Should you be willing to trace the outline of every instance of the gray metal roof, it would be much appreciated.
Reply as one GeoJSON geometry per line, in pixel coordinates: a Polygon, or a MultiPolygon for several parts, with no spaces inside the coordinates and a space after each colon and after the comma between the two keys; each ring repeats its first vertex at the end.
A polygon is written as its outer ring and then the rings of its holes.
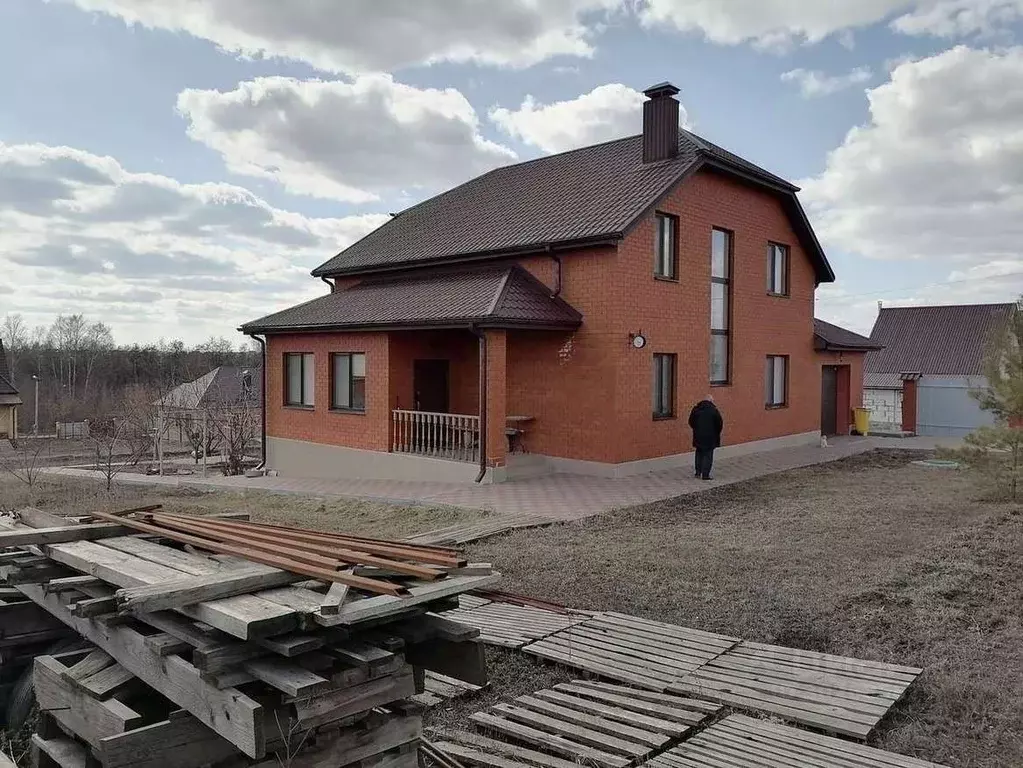
{"type": "MultiPolygon", "coordinates": [[[[13,381],[13,377],[10,371],[9,363],[2,339],[0,339],[0,395],[11,396],[18,396],[19,392],[15,387],[13,381]]],[[[20,398],[18,402],[12,404],[20,404],[20,398]]]]}
{"type": "Polygon", "coordinates": [[[678,155],[672,159],[646,164],[642,163],[642,136],[629,137],[499,168],[409,208],[312,271],[314,276],[332,276],[407,267],[449,260],[506,256],[517,253],[619,239],[644,212],[685,176],[702,167],[714,168],[742,176],[779,194],[804,247],[814,262],[819,282],[830,282],[834,275],[789,182],[685,130],[680,130],[678,155]]]}
{"type": "Polygon", "coordinates": [[[998,304],[955,305],[882,308],[871,333],[871,341],[883,345],[884,349],[867,354],[864,366],[865,374],[897,374],[915,372],[925,375],[982,375],[987,345],[994,334],[1005,327],[1015,309],[1015,303],[998,304]]]}
{"type": "Polygon", "coordinates": [[[244,324],[240,329],[246,333],[275,333],[306,330],[380,329],[406,327],[438,327],[475,324],[482,327],[575,328],[581,323],[582,315],[561,298],[552,297],[547,287],[520,266],[497,265],[466,269],[418,271],[400,276],[370,278],[346,290],[338,291],[244,324]]]}

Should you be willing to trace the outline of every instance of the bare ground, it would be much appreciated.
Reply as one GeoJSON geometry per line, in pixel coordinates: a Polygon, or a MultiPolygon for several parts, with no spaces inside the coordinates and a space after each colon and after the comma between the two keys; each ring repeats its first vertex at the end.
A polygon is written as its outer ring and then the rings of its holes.
{"type": "MultiPolygon", "coordinates": [[[[904,453],[876,453],[610,514],[578,523],[515,532],[470,546],[471,559],[496,562],[506,577],[501,588],[584,608],[620,611],[760,641],[923,667],[926,671],[879,728],[872,745],[954,766],[1023,766],[1023,514],[1018,506],[981,502],[972,483],[960,473],[912,466],[904,453]]],[[[453,721],[476,703],[464,703],[430,719],[453,721]]],[[[501,676],[509,669],[503,653],[491,655],[501,676]]]]}
{"type": "MultiPolygon", "coordinates": [[[[981,768],[1023,765],[1023,514],[1018,506],[979,501],[976,489],[962,473],[910,466],[911,454],[878,452],[835,463],[798,470],[686,497],[615,512],[586,521],[518,531],[471,545],[470,559],[494,562],[506,576],[502,588],[583,608],[612,609],[765,642],[920,666],[926,671],[880,727],[871,744],[948,765],[981,768]]],[[[172,510],[202,512],[248,509],[256,519],[394,537],[473,519],[483,514],[463,510],[266,494],[118,486],[111,495],[91,482],[44,483],[31,491],[7,476],[0,478],[0,508],[28,504],[68,513],[160,502],[172,510]]],[[[466,715],[491,703],[569,679],[573,673],[502,649],[487,649],[493,686],[482,695],[430,711],[428,725],[462,724],[466,715]]]]}

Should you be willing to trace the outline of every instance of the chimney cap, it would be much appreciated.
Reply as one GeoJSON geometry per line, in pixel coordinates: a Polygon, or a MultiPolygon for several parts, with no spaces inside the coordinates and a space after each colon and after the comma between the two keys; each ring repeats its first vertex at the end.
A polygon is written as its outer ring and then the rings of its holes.
{"type": "Polygon", "coordinates": [[[648,88],[642,93],[651,99],[667,97],[672,97],[679,93],[681,90],[668,81],[664,81],[648,88]]]}

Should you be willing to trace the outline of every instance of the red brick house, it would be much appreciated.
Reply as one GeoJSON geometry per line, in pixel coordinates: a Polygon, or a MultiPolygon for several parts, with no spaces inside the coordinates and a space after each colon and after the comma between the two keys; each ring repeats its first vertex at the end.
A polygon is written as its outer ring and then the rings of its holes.
{"type": "Polygon", "coordinates": [[[665,82],[646,91],[643,134],[497,169],[404,211],[312,272],[331,286],[326,296],[242,325],[242,332],[266,339],[266,466],[290,475],[499,480],[529,472],[569,471],[619,476],[689,463],[688,410],[711,391],[725,416],[725,451],[751,450],[820,440],[823,390],[834,389],[835,432],[847,431],[849,408],[861,402],[863,337],[825,340],[814,326],[814,296],[817,285],[835,278],[790,183],[678,127],[677,89],[665,82]]]}

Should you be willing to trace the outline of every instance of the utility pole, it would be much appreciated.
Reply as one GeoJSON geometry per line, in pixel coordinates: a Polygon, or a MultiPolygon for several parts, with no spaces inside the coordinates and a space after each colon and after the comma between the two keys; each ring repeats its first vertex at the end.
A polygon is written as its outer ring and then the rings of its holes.
{"type": "Polygon", "coordinates": [[[33,435],[38,437],[39,431],[39,384],[40,378],[37,374],[33,374],[32,379],[34,383],[35,396],[34,409],[34,414],[33,435]]]}

